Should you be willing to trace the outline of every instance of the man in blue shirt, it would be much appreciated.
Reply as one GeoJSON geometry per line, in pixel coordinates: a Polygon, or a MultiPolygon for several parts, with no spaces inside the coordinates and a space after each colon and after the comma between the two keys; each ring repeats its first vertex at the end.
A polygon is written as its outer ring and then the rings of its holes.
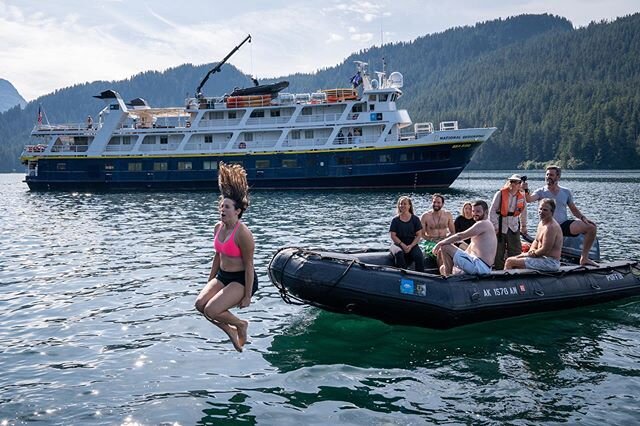
{"type": "Polygon", "coordinates": [[[582,253],[580,259],[580,265],[598,265],[587,256],[588,255],[596,236],[597,229],[595,223],[586,218],[580,211],[574,203],[571,191],[568,189],[559,185],[561,170],[559,166],[552,165],[547,167],[545,176],[546,186],[535,190],[531,195],[527,186],[524,187],[526,194],[526,201],[529,202],[537,201],[546,198],[550,198],[555,200],[556,204],[554,215],[555,220],[560,224],[564,236],[577,236],[584,233],[584,239],[582,253]],[[567,206],[570,210],[576,219],[569,219],[567,213],[567,206]]]}

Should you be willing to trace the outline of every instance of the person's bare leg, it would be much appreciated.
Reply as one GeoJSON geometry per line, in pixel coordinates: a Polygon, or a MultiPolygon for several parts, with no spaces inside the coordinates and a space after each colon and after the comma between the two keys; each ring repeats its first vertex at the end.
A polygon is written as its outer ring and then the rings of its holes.
{"type": "Polygon", "coordinates": [[[441,247],[442,262],[443,260],[444,274],[441,268],[441,272],[443,276],[448,276],[452,274],[453,266],[453,257],[457,248],[452,245],[445,245],[441,247]]]}
{"type": "Polygon", "coordinates": [[[237,305],[244,296],[244,286],[238,283],[232,282],[215,295],[207,304],[204,310],[205,315],[213,323],[222,329],[230,338],[236,350],[241,351],[243,346],[246,341],[247,322],[238,318],[227,310],[237,305]]]}
{"type": "Polygon", "coordinates": [[[583,248],[580,259],[580,265],[585,265],[598,266],[598,264],[589,258],[589,252],[595,240],[597,230],[596,226],[590,224],[580,220],[576,220],[571,223],[570,229],[571,233],[575,235],[580,234],[584,234],[583,248]]]}

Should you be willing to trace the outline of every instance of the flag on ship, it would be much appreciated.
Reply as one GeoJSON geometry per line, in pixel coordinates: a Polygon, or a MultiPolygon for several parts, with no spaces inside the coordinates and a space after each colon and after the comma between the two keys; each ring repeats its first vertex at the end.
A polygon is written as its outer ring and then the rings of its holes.
{"type": "Polygon", "coordinates": [[[353,88],[357,88],[361,83],[362,85],[362,78],[359,70],[351,79],[350,81],[353,86],[353,88]]]}

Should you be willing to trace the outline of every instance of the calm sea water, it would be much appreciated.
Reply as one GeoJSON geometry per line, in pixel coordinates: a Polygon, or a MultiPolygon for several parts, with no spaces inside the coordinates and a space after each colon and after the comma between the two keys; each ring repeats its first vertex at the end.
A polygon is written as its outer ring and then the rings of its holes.
{"type": "MultiPolygon", "coordinates": [[[[18,174],[0,175],[0,318],[0,425],[35,423],[49,424],[253,424],[452,424],[531,423],[631,424],[640,422],[640,300],[630,300],[593,307],[491,322],[446,331],[390,326],[378,321],[323,312],[313,308],[285,305],[267,279],[267,263],[278,248],[287,245],[343,248],[387,246],[388,225],[400,192],[255,192],[245,219],[257,239],[256,264],[261,286],[251,306],[238,314],[250,321],[250,342],[243,353],[236,353],[224,335],[197,314],[192,304],[208,275],[212,253],[212,229],[217,217],[216,194],[200,192],[133,193],[31,193],[18,174]]],[[[597,221],[604,259],[640,258],[640,172],[566,172],[561,183],[573,189],[577,204],[587,216],[597,221]]],[[[491,197],[511,172],[465,172],[447,193],[446,207],[457,212],[465,200],[491,197]]],[[[430,193],[421,191],[412,194],[419,214],[430,206],[430,193]]],[[[529,173],[533,188],[542,185],[542,172],[529,173]]],[[[529,207],[530,230],[536,225],[534,208],[529,207]]]]}

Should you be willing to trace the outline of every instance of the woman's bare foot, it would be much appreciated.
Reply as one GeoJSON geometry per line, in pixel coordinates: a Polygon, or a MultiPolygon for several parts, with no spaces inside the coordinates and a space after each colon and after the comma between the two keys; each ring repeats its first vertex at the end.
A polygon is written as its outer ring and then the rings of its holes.
{"type": "Polygon", "coordinates": [[[236,327],[239,345],[242,347],[244,346],[247,340],[247,331],[249,323],[249,322],[244,320],[240,320],[241,324],[236,327]]]}
{"type": "Polygon", "coordinates": [[[236,351],[241,352],[243,351],[242,344],[240,344],[239,337],[239,332],[233,327],[227,324],[217,323],[216,325],[220,328],[227,334],[231,341],[236,351]]]}

